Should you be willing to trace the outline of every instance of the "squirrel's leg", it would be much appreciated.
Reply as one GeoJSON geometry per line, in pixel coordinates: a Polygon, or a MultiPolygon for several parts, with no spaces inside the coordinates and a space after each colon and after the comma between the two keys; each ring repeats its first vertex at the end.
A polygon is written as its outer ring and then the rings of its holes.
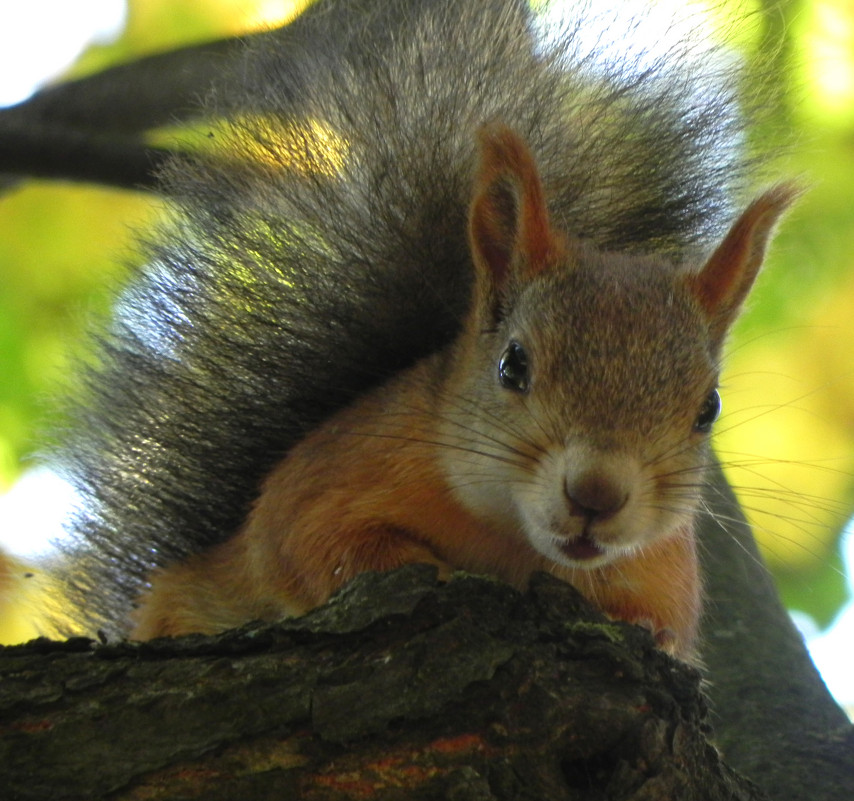
{"type": "Polygon", "coordinates": [[[235,538],[220,545],[176,563],[154,571],[150,578],[150,588],[140,598],[132,619],[134,624],[131,634],[132,639],[145,640],[163,636],[176,636],[191,633],[213,633],[268,616],[258,593],[253,591],[247,568],[246,552],[235,538]]]}
{"type": "Polygon", "coordinates": [[[271,620],[302,614],[323,603],[338,589],[360,573],[371,571],[384,572],[406,564],[425,563],[437,565],[442,579],[450,574],[451,568],[428,547],[406,531],[380,524],[368,524],[355,529],[325,532],[314,537],[285,537],[278,552],[270,553],[245,531],[229,541],[179,563],[154,571],[150,588],[142,597],[134,616],[133,638],[140,640],[198,632],[214,633],[258,619],[271,620]]]}
{"type": "Polygon", "coordinates": [[[439,578],[445,581],[453,570],[436,551],[408,530],[384,523],[366,522],[316,532],[312,537],[288,537],[277,556],[281,564],[298,565],[298,570],[291,575],[281,574],[282,588],[291,599],[300,606],[301,613],[325,602],[334,592],[360,574],[366,572],[386,572],[407,564],[425,563],[435,565],[439,570],[439,578]]]}

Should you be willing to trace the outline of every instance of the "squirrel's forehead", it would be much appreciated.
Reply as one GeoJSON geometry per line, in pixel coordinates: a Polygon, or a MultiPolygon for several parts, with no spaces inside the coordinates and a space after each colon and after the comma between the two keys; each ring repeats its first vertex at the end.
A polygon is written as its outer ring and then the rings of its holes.
{"type": "Polygon", "coordinates": [[[555,274],[543,282],[531,299],[533,304],[540,307],[545,316],[563,321],[578,320],[597,328],[601,327],[612,328],[617,321],[634,321],[645,330],[672,328],[673,320],[693,320],[697,314],[696,303],[687,286],[670,272],[639,269],[637,273],[627,275],[625,271],[581,270],[555,274]]]}
{"type": "Polygon", "coordinates": [[[695,305],[671,290],[670,294],[615,291],[611,294],[580,292],[573,297],[562,297],[557,307],[544,316],[542,325],[533,327],[530,358],[547,392],[563,398],[554,402],[562,403],[576,415],[586,414],[587,409],[595,409],[594,419],[617,425],[634,425],[640,430],[668,419],[674,408],[692,410],[697,402],[697,387],[704,388],[716,378],[715,354],[710,353],[695,305]],[[658,415],[650,412],[651,399],[669,399],[658,415]]]}
{"type": "Polygon", "coordinates": [[[704,324],[695,301],[682,283],[666,277],[632,281],[607,280],[607,276],[595,282],[583,278],[569,276],[547,282],[518,310],[517,321],[520,333],[527,330],[542,352],[554,354],[558,370],[563,362],[577,364],[587,359],[619,363],[632,362],[635,368],[647,368],[652,372],[660,369],[662,360],[689,362],[702,369],[713,360],[703,336],[704,324]]]}

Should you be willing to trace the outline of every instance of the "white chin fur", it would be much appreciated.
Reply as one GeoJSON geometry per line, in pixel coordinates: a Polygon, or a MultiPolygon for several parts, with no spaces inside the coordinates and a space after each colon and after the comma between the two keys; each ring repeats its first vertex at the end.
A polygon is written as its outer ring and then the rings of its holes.
{"type": "Polygon", "coordinates": [[[561,566],[582,569],[593,569],[610,563],[620,557],[632,552],[636,548],[607,545],[598,545],[602,550],[601,554],[585,559],[573,559],[560,547],[569,541],[563,537],[541,533],[537,536],[532,536],[530,532],[526,532],[530,544],[541,554],[553,562],[561,566]]]}
{"type": "MultiPolygon", "coordinates": [[[[582,559],[574,559],[562,548],[583,535],[582,530],[569,531],[562,527],[557,520],[553,525],[542,520],[539,510],[521,502],[518,507],[524,533],[527,540],[536,551],[551,561],[561,566],[584,569],[591,569],[605,565],[638,550],[641,545],[632,536],[630,532],[625,532],[626,539],[616,542],[603,542],[593,534],[591,539],[602,550],[601,554],[582,559]]],[[[569,521],[563,520],[568,525],[569,521]]],[[[558,521],[561,516],[557,515],[558,521]]]]}

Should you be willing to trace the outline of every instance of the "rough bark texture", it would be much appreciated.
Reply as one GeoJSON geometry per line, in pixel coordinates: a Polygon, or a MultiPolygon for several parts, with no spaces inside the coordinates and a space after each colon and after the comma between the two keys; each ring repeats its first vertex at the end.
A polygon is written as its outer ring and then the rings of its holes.
{"type": "Polygon", "coordinates": [[[102,647],[85,640],[11,647],[0,652],[0,782],[4,799],[141,798],[436,799],[760,799],[766,797],[724,765],[707,739],[709,728],[698,673],[657,651],[644,630],[604,620],[568,586],[546,576],[538,577],[524,596],[495,581],[465,576],[440,586],[431,568],[416,565],[391,574],[362,576],[333,603],[303,619],[275,627],[252,627],[220,636],[102,647]]]}

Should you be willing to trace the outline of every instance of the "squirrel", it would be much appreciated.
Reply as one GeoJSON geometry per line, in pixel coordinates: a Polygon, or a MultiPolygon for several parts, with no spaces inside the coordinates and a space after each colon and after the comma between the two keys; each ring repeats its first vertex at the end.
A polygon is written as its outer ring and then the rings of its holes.
{"type": "Polygon", "coordinates": [[[224,629],[257,619],[277,619],[311,610],[360,572],[426,561],[446,577],[456,570],[491,574],[520,588],[541,569],[568,580],[608,615],[650,627],[661,647],[686,659],[695,653],[703,590],[694,527],[720,397],[717,389],[723,343],[760,269],[773,227],[798,193],[790,183],[772,187],[735,214],[732,199],[750,178],[750,160],[741,154],[742,116],[735,93],[736,69],[696,42],[683,42],[645,66],[636,53],[600,53],[584,34],[590,8],[550,22],[521,0],[394,0],[372,5],[320,0],[293,23],[252,47],[210,101],[210,145],[175,158],[162,177],[173,215],[147,242],[148,267],[123,294],[75,405],[60,462],[83,500],[70,525],[67,584],[88,626],[140,639],[224,629]]]}

